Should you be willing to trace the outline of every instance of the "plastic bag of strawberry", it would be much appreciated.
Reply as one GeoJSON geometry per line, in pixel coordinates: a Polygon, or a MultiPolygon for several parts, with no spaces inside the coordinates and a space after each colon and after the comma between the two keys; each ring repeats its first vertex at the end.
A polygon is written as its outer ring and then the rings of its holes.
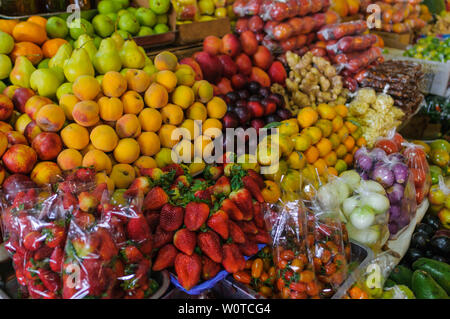
{"type": "Polygon", "coordinates": [[[360,20],[358,21],[354,21],[323,26],[317,34],[319,40],[323,41],[338,40],[346,36],[359,35],[364,33],[367,29],[367,25],[366,21],[360,20]]]}

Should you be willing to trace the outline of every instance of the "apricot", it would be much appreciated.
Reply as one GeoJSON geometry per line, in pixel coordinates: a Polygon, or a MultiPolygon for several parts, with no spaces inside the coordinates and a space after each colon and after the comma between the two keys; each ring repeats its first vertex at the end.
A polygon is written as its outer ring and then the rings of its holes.
{"type": "Polygon", "coordinates": [[[74,107],[72,113],[75,122],[83,126],[88,127],[93,126],[98,123],[100,119],[99,116],[99,107],[97,103],[93,101],[79,101],[74,107]]]}
{"type": "Polygon", "coordinates": [[[8,147],[8,140],[6,134],[2,132],[0,132],[0,158],[3,155],[8,147]]]}
{"type": "Polygon", "coordinates": [[[195,102],[194,104],[189,107],[186,113],[187,118],[204,122],[206,120],[207,116],[207,109],[203,104],[199,102],[195,102]]]}
{"type": "Polygon", "coordinates": [[[213,87],[208,81],[204,80],[200,80],[200,81],[195,82],[193,86],[193,90],[195,95],[199,102],[206,103],[212,99],[214,95],[214,91],[213,87]]]}
{"type": "Polygon", "coordinates": [[[21,144],[28,145],[28,142],[25,136],[21,133],[17,131],[10,131],[6,133],[6,136],[8,140],[9,145],[21,144]]]}
{"type": "Polygon", "coordinates": [[[146,72],[142,70],[131,69],[126,72],[125,76],[127,80],[127,85],[129,90],[132,90],[136,92],[141,93],[145,92],[149,86],[151,82],[151,77],[146,72]]]}
{"type": "Polygon", "coordinates": [[[160,140],[157,134],[153,132],[143,132],[138,138],[137,140],[139,144],[140,148],[141,155],[152,156],[158,153],[160,149],[160,140]]]}
{"type": "Polygon", "coordinates": [[[14,125],[15,126],[15,130],[23,134],[24,134],[24,132],[26,127],[32,120],[28,115],[24,113],[18,117],[14,125]]]}
{"type": "Polygon", "coordinates": [[[189,140],[183,139],[178,143],[174,146],[173,151],[176,155],[179,160],[184,163],[189,163],[191,162],[194,155],[194,145],[189,140]]]}
{"type": "Polygon", "coordinates": [[[12,34],[16,42],[27,41],[40,45],[47,40],[47,36],[45,28],[40,25],[28,21],[24,21],[17,24],[13,29],[12,34]]]}
{"type": "Polygon", "coordinates": [[[138,117],[139,120],[142,128],[142,130],[149,132],[157,132],[160,128],[162,124],[162,117],[161,113],[157,110],[152,108],[144,108],[140,113],[138,117]]]}
{"type": "Polygon", "coordinates": [[[99,108],[100,118],[105,121],[117,121],[123,114],[123,105],[122,101],[118,98],[112,97],[110,98],[106,97],[102,97],[97,101],[99,108]]]}
{"type": "Polygon", "coordinates": [[[103,92],[106,96],[111,97],[120,97],[127,89],[127,81],[125,77],[121,74],[119,72],[113,71],[108,71],[104,76],[102,80],[102,86],[103,92]]]}
{"type": "Polygon", "coordinates": [[[148,89],[146,90],[144,98],[146,105],[153,108],[161,108],[168,104],[168,92],[165,87],[157,83],[152,83],[148,89]]]}
{"type": "Polygon", "coordinates": [[[186,139],[194,140],[199,134],[200,136],[200,127],[196,124],[194,120],[190,119],[186,119],[181,125],[181,128],[185,129],[187,135],[183,137],[186,139]]]}
{"type": "Polygon", "coordinates": [[[189,87],[184,85],[179,85],[175,90],[172,95],[172,102],[175,104],[179,105],[181,108],[186,109],[188,108],[194,103],[195,99],[194,91],[189,87]]]}
{"type": "Polygon", "coordinates": [[[53,162],[48,161],[40,162],[35,166],[30,175],[31,180],[39,186],[50,184],[56,182],[57,178],[62,174],[61,170],[57,164],[53,162]]]}
{"type": "Polygon", "coordinates": [[[112,171],[110,175],[111,179],[114,183],[115,187],[118,189],[125,189],[129,187],[135,178],[135,171],[133,167],[131,165],[127,164],[116,164],[112,169],[112,171]]]}
{"type": "Polygon", "coordinates": [[[75,106],[80,101],[75,95],[71,94],[64,94],[59,101],[60,108],[61,107],[64,111],[65,115],[68,120],[73,121],[73,118],[72,113],[75,106]]]}
{"type": "Polygon", "coordinates": [[[9,124],[5,122],[1,121],[0,122],[0,131],[4,133],[8,132],[9,131],[13,130],[13,127],[9,124]]]}
{"type": "Polygon", "coordinates": [[[115,186],[114,181],[103,172],[100,172],[96,174],[94,178],[95,180],[96,185],[99,185],[105,183],[107,186],[108,190],[111,194],[114,192],[115,186]]]}
{"type": "Polygon", "coordinates": [[[69,170],[71,170],[81,166],[82,164],[82,156],[78,150],[72,149],[69,148],[64,150],[60,153],[59,154],[57,158],[57,162],[58,166],[64,171],[69,170]]]}
{"type": "Polygon", "coordinates": [[[101,91],[100,83],[92,76],[86,75],[82,75],[77,78],[73,84],[72,89],[75,96],[82,101],[87,100],[94,100],[101,91]]]}
{"type": "Polygon", "coordinates": [[[56,132],[60,130],[63,126],[65,122],[65,115],[64,110],[60,107],[54,104],[49,104],[44,106],[40,109],[36,115],[36,122],[40,128],[44,131],[52,132],[56,132]]]}
{"type": "Polygon", "coordinates": [[[191,66],[184,64],[183,65],[179,65],[179,66],[175,72],[176,78],[177,76],[177,81],[178,85],[185,85],[191,87],[195,82],[195,77],[196,75],[194,71],[191,66]]]}
{"type": "Polygon", "coordinates": [[[92,150],[96,150],[96,149],[93,145],[92,143],[87,143],[89,144],[80,151],[83,156],[84,157],[88,152],[92,150]]]}
{"type": "Polygon", "coordinates": [[[89,134],[88,130],[84,127],[80,125],[75,123],[71,123],[62,130],[60,134],[63,142],[66,147],[71,148],[78,150],[84,149],[89,143],[89,134]]]}
{"type": "Polygon", "coordinates": [[[127,91],[121,98],[121,100],[123,104],[124,113],[129,114],[139,114],[142,110],[144,107],[144,101],[141,95],[138,93],[134,91],[127,91]]]}
{"type": "Polygon", "coordinates": [[[25,105],[25,111],[31,119],[36,120],[36,115],[39,110],[45,105],[51,104],[54,102],[48,98],[35,95],[28,99],[25,105]]]}
{"type": "Polygon", "coordinates": [[[138,118],[133,114],[124,114],[116,123],[116,124],[115,128],[117,133],[120,138],[136,137],[141,134],[141,125],[138,118]]]}
{"type": "Polygon", "coordinates": [[[117,161],[117,162],[125,164],[130,164],[137,160],[140,154],[140,148],[139,144],[135,139],[129,138],[125,138],[120,140],[117,146],[114,150],[114,157],[117,161]]]}
{"type": "Polygon", "coordinates": [[[166,70],[162,71],[161,71],[156,74],[156,83],[157,83],[165,87],[168,92],[170,93],[174,90],[177,85],[177,79],[176,75],[172,71],[166,70]]]}
{"type": "Polygon", "coordinates": [[[177,136],[179,134],[174,134],[176,136],[172,136],[177,127],[173,125],[169,124],[164,124],[161,128],[158,133],[161,143],[161,145],[165,148],[172,148],[178,143],[182,136],[181,135],[177,136]]]}
{"type": "Polygon", "coordinates": [[[166,51],[160,53],[155,57],[154,62],[155,67],[160,71],[165,70],[175,70],[176,66],[177,66],[178,60],[176,56],[173,53],[166,51]]]}
{"type": "Polygon", "coordinates": [[[98,125],[92,130],[90,134],[90,138],[91,142],[96,149],[106,152],[112,152],[117,145],[118,141],[118,137],[114,129],[107,125],[98,125]]]}
{"type": "Polygon", "coordinates": [[[225,115],[227,111],[227,106],[224,100],[219,97],[213,97],[207,104],[207,112],[209,117],[217,119],[222,119],[225,115]]]}
{"type": "Polygon", "coordinates": [[[83,158],[82,165],[82,166],[87,167],[92,167],[97,171],[104,171],[108,174],[110,173],[112,168],[112,164],[110,159],[104,152],[99,150],[93,149],[86,153],[83,158]]]}
{"type": "Polygon", "coordinates": [[[138,172],[143,168],[153,168],[157,167],[156,161],[151,157],[149,156],[140,156],[133,164],[137,170],[138,172]]]}
{"type": "Polygon", "coordinates": [[[173,104],[169,104],[167,105],[161,109],[161,114],[163,123],[167,124],[171,124],[176,126],[182,122],[184,118],[184,114],[182,109],[180,106],[173,104]]]}

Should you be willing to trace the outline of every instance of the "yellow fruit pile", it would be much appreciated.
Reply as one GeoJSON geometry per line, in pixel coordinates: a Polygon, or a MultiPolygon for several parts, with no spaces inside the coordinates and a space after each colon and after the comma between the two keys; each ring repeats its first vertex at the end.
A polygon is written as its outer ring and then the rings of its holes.
{"type": "Polygon", "coordinates": [[[107,182],[111,189],[128,187],[142,168],[163,167],[172,163],[171,148],[184,146],[191,147],[191,154],[183,154],[184,163],[191,160],[194,153],[194,147],[198,148],[200,154],[215,136],[202,135],[201,131],[194,135],[195,120],[201,121],[203,133],[209,128],[223,129],[220,119],[226,114],[226,103],[221,99],[213,96],[213,87],[206,81],[195,81],[195,74],[191,67],[186,65],[179,65],[176,56],[169,52],[163,52],[155,57],[154,64],[158,72],[150,75],[144,71],[132,69],[126,71],[124,75],[114,71],[107,72],[100,82],[92,76],[84,75],[77,78],[72,87],[73,94],[64,94],[59,101],[59,108],[71,123],[64,127],[60,133],[65,149],[58,155],[57,162],[61,170],[69,170],[79,166],[92,166],[99,172],[98,177],[99,182],[107,182]],[[174,138],[171,133],[178,127],[186,128],[191,135],[189,139],[179,143],[182,137],[174,138]]]}

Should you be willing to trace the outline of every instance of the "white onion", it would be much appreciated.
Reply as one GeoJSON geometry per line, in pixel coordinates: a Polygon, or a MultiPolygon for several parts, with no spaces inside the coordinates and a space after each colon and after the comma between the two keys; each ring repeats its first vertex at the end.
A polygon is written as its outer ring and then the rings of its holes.
{"type": "Polygon", "coordinates": [[[364,207],[366,205],[370,207],[374,210],[376,214],[383,214],[390,208],[390,204],[389,199],[385,196],[378,193],[370,193],[368,194],[364,194],[361,199],[361,203],[364,207]]]}
{"type": "Polygon", "coordinates": [[[360,200],[359,196],[353,196],[344,200],[342,206],[343,212],[346,217],[349,218],[351,214],[356,207],[360,206],[360,200]]]}
{"type": "Polygon", "coordinates": [[[361,180],[359,188],[360,192],[369,192],[378,193],[383,195],[385,194],[385,190],[382,185],[374,181],[370,180],[364,181],[366,180],[361,180]]]}
{"type": "Polygon", "coordinates": [[[358,229],[360,230],[365,229],[371,226],[375,220],[375,215],[373,209],[367,206],[362,206],[364,207],[358,207],[352,212],[350,216],[350,220],[353,226],[358,229]]]}
{"type": "Polygon", "coordinates": [[[354,170],[350,170],[342,173],[340,176],[349,187],[353,190],[357,188],[358,187],[361,180],[360,175],[354,170]]]}

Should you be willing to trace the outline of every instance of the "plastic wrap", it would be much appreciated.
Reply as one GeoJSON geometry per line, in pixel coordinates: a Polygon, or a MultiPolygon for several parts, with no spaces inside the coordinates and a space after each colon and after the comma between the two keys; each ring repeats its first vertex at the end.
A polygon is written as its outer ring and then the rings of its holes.
{"type": "Polygon", "coordinates": [[[346,36],[356,35],[361,34],[367,30],[367,23],[362,20],[354,21],[348,22],[329,25],[324,26],[317,34],[319,40],[323,41],[338,40],[346,36]]]}
{"type": "Polygon", "coordinates": [[[427,161],[426,154],[423,148],[423,146],[411,143],[403,143],[402,145],[404,148],[402,152],[403,156],[405,157],[412,176],[413,176],[414,183],[416,195],[416,201],[417,205],[420,205],[428,193],[431,185],[431,180],[430,169],[427,161]]]}
{"type": "Polygon", "coordinates": [[[353,73],[355,73],[364,68],[368,66],[372,63],[378,60],[382,55],[382,50],[378,47],[372,47],[364,51],[360,52],[343,53],[336,55],[333,59],[335,63],[339,65],[339,67],[346,69],[353,73]]]}
{"type": "Polygon", "coordinates": [[[327,45],[326,49],[330,53],[334,54],[347,53],[351,52],[358,51],[366,50],[376,43],[377,39],[377,36],[372,34],[366,34],[368,35],[354,36],[347,36],[340,39],[335,43],[327,45]]]}
{"type": "Polygon", "coordinates": [[[198,7],[197,0],[186,0],[182,1],[176,0],[171,0],[172,5],[176,13],[177,21],[188,21],[197,20],[200,14],[198,7]]]}

